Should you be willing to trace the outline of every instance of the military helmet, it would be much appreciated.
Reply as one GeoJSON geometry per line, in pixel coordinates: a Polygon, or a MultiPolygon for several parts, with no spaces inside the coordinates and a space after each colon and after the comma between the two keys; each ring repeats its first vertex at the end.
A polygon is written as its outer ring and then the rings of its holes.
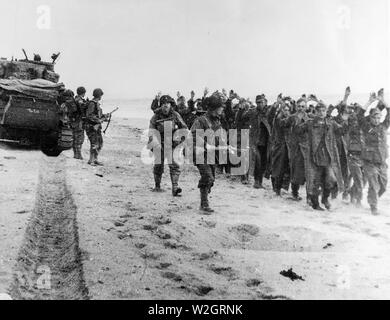
{"type": "Polygon", "coordinates": [[[211,96],[206,98],[205,101],[205,105],[207,109],[207,110],[211,111],[223,107],[224,104],[222,98],[218,95],[213,95],[211,96]]]}
{"type": "Polygon", "coordinates": [[[93,97],[96,98],[100,98],[102,97],[104,93],[103,93],[102,89],[98,88],[96,89],[94,89],[93,92],[93,97]]]}
{"type": "Polygon", "coordinates": [[[83,87],[78,87],[76,92],[77,92],[78,95],[81,95],[86,93],[86,89],[83,87]]]}
{"type": "Polygon", "coordinates": [[[64,91],[63,94],[64,97],[74,97],[74,92],[72,90],[68,89],[64,91]]]}
{"type": "Polygon", "coordinates": [[[163,104],[170,103],[172,107],[174,104],[175,106],[175,102],[173,98],[168,95],[163,95],[160,99],[160,105],[165,105],[163,104]]]}

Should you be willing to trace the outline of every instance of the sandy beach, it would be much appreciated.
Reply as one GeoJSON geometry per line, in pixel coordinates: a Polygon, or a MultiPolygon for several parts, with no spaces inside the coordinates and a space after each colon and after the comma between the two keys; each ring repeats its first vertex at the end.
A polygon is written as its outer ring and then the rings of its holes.
{"type": "MultiPolygon", "coordinates": [[[[152,193],[153,181],[152,166],[142,163],[140,155],[143,146],[142,133],[148,122],[140,119],[114,118],[106,135],[100,159],[105,167],[90,167],[86,162],[73,159],[72,151],[65,152],[58,158],[47,158],[40,151],[0,148],[0,293],[7,293],[15,299],[215,299],[390,299],[390,238],[390,192],[385,193],[379,204],[380,216],[371,216],[367,202],[360,210],[341,200],[335,200],[331,211],[316,213],[304,203],[291,201],[287,193],[282,194],[282,199],[276,197],[267,181],[265,190],[254,190],[251,185],[242,185],[238,179],[218,175],[211,196],[211,204],[216,212],[209,216],[199,214],[198,172],[194,166],[184,166],[180,181],[184,196],[174,199],[170,192],[169,172],[167,167],[163,179],[164,193],[152,193]],[[51,286],[42,286],[42,266],[49,266],[51,286]],[[302,278],[294,281],[280,273],[290,269],[302,278]]],[[[89,141],[83,147],[84,158],[88,157],[89,141]]]]}

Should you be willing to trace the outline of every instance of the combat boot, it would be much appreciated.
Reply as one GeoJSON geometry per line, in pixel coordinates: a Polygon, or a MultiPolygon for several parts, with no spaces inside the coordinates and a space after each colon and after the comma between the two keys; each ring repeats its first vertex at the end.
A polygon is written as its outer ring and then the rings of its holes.
{"type": "Polygon", "coordinates": [[[76,159],[83,160],[84,160],[82,154],[82,145],[78,145],[77,148],[77,152],[78,152],[77,154],[78,158],[76,159]]]}
{"type": "Polygon", "coordinates": [[[163,192],[163,189],[161,189],[161,183],[162,175],[158,174],[154,174],[155,185],[155,189],[154,187],[153,192],[163,192]]]}
{"type": "Polygon", "coordinates": [[[316,196],[312,195],[311,198],[312,207],[314,210],[323,211],[325,210],[320,206],[318,198],[318,196],[316,196]]]}
{"type": "Polygon", "coordinates": [[[83,158],[81,152],[81,147],[82,146],[78,145],[74,147],[75,151],[74,151],[75,153],[74,158],[79,160],[83,160],[83,158]]]}
{"type": "Polygon", "coordinates": [[[77,159],[77,151],[76,146],[73,146],[74,159],[77,159]]]}
{"type": "Polygon", "coordinates": [[[249,180],[247,175],[242,175],[241,178],[241,183],[245,185],[249,184],[249,180]]]}
{"type": "Polygon", "coordinates": [[[175,197],[180,197],[181,195],[182,189],[178,187],[178,185],[179,175],[175,173],[171,173],[170,176],[171,176],[172,190],[172,195],[175,197]]]}
{"type": "Polygon", "coordinates": [[[95,151],[95,157],[94,164],[98,166],[103,166],[104,164],[102,162],[98,161],[98,151],[95,151]]]}
{"type": "Polygon", "coordinates": [[[370,205],[372,215],[376,216],[380,214],[379,213],[376,205],[370,205]]]}
{"type": "Polygon", "coordinates": [[[331,209],[331,205],[329,201],[330,191],[326,190],[323,191],[322,201],[321,201],[324,205],[327,210],[330,210],[331,209]]]}
{"type": "Polygon", "coordinates": [[[256,189],[264,189],[263,185],[262,184],[262,178],[258,179],[255,179],[255,182],[253,187],[256,189]]]}
{"type": "Polygon", "coordinates": [[[95,150],[91,150],[90,153],[90,157],[88,163],[88,164],[92,166],[96,166],[95,161],[96,157],[95,159],[95,150]]]}
{"type": "Polygon", "coordinates": [[[301,201],[302,199],[299,195],[299,185],[297,184],[293,184],[291,185],[292,189],[292,193],[293,199],[297,201],[301,201]]]}
{"type": "Polygon", "coordinates": [[[207,215],[212,213],[214,210],[210,208],[208,200],[208,188],[201,188],[200,190],[201,198],[201,202],[200,211],[202,211],[202,213],[207,215]]]}

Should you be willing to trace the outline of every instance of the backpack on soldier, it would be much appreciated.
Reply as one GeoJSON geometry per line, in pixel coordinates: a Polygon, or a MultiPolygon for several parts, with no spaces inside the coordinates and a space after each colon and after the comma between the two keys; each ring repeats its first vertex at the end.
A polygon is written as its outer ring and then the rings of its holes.
{"type": "Polygon", "coordinates": [[[91,101],[87,98],[83,103],[79,104],[80,111],[82,119],[85,119],[86,118],[86,114],[87,112],[88,106],[91,101]]]}

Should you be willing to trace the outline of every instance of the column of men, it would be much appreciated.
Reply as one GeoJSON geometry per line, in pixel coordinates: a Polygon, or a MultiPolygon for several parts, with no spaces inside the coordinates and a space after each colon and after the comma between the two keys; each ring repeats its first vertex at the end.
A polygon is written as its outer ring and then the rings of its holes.
{"type": "MultiPolygon", "coordinates": [[[[377,93],[371,93],[368,102],[363,106],[357,103],[347,103],[352,90],[348,87],[341,102],[335,106],[327,104],[313,95],[303,95],[297,100],[279,95],[275,103],[269,104],[264,94],[256,96],[255,106],[247,99],[240,98],[232,89],[228,95],[225,90],[217,91],[210,95],[206,87],[202,98],[196,99],[193,90],[188,101],[178,91],[176,101],[168,95],[157,94],[151,105],[154,115],[150,122],[150,128],[160,133],[159,143],[155,144],[153,148],[164,149],[164,126],[166,122],[173,123],[173,130],[186,129],[192,134],[194,154],[193,158],[200,174],[199,186],[201,201],[200,210],[207,215],[213,212],[208,201],[208,196],[214,183],[216,172],[229,174],[234,166],[229,155],[226,162],[219,163],[209,162],[199,162],[197,156],[202,152],[205,160],[209,151],[243,154],[241,130],[249,130],[248,164],[241,176],[242,184],[248,184],[250,175],[254,177],[254,188],[262,190],[264,178],[271,180],[272,187],[277,196],[281,196],[281,189],[291,190],[293,200],[298,201],[303,200],[299,193],[303,186],[308,204],[315,210],[331,209],[330,198],[336,198],[340,192],[344,200],[350,199],[351,203],[359,207],[363,196],[363,187],[368,184],[368,201],[373,215],[378,215],[378,198],[385,192],[387,183],[387,131],[390,125],[390,115],[389,106],[385,101],[383,88],[377,93]],[[229,139],[216,135],[216,139],[210,139],[200,135],[199,131],[211,130],[215,133],[222,128],[227,132],[231,129],[238,129],[236,146],[229,145],[229,139]],[[382,112],[387,109],[385,118],[382,122],[382,112]]],[[[181,166],[173,160],[169,164],[173,196],[180,196],[183,191],[178,185],[181,166]]],[[[160,152],[159,160],[154,167],[155,192],[161,192],[161,180],[164,168],[164,152],[160,152]]],[[[173,146],[179,145],[180,141],[172,141],[173,146]]],[[[151,134],[149,143],[155,138],[151,134]]]]}

